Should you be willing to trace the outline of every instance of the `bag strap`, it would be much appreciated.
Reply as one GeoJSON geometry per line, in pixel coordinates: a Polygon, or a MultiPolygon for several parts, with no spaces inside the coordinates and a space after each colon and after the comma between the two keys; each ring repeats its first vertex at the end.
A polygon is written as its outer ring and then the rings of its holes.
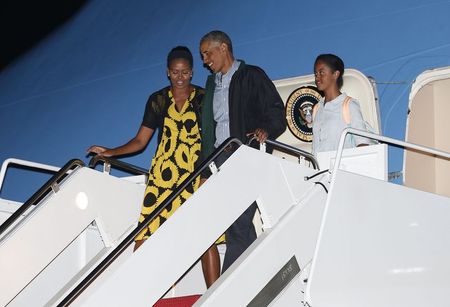
{"type": "Polygon", "coordinates": [[[318,110],[319,106],[319,103],[317,103],[313,106],[312,117],[313,122],[314,120],[314,119],[318,110]]]}
{"type": "MultiPolygon", "coordinates": [[[[351,123],[351,119],[349,107],[352,98],[351,96],[347,96],[344,101],[342,105],[342,117],[345,123],[348,125],[351,123]]],[[[312,116],[313,122],[314,120],[319,107],[319,103],[316,103],[313,108],[312,116]]]]}
{"type": "Polygon", "coordinates": [[[351,123],[351,119],[349,107],[350,103],[353,97],[347,96],[344,101],[342,105],[342,117],[344,122],[348,125],[351,123]]]}

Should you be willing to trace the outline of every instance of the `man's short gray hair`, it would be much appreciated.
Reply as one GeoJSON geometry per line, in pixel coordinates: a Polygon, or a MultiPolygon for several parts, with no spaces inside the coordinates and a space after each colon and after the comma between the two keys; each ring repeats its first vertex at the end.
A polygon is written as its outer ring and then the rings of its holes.
{"type": "Polygon", "coordinates": [[[200,43],[201,44],[202,44],[207,41],[212,41],[221,43],[225,43],[228,47],[229,52],[233,55],[233,52],[232,43],[230,38],[225,32],[217,30],[215,30],[206,34],[201,38],[200,43]]]}

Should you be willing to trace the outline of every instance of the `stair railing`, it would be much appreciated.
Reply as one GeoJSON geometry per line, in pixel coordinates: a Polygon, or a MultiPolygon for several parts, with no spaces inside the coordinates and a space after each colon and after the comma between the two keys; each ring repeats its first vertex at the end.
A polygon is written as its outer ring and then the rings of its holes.
{"type": "Polygon", "coordinates": [[[101,155],[97,155],[90,159],[89,164],[88,164],[90,168],[95,168],[95,167],[98,163],[103,162],[104,164],[103,171],[109,173],[110,173],[111,167],[113,166],[118,169],[132,174],[139,175],[143,175],[148,176],[148,170],[116,159],[115,158],[100,156],[101,155]]]}
{"type": "Polygon", "coordinates": [[[78,159],[73,159],[69,161],[54,175],[36,192],[23,204],[0,226],[0,243],[4,238],[3,233],[23,215],[31,206],[36,205],[46,196],[51,192],[56,193],[58,192],[60,183],[72,172],[77,168],[85,166],[84,162],[78,159]]]}

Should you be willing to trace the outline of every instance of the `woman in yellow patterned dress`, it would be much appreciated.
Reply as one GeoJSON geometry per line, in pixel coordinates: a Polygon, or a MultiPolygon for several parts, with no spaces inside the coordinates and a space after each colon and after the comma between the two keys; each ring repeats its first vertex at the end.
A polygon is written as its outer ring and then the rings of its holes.
{"type": "MultiPolygon", "coordinates": [[[[112,149],[95,145],[91,146],[87,151],[106,156],[118,156],[138,152],[146,147],[154,132],[158,127],[158,147],[155,155],[152,160],[148,181],[139,222],[143,221],[161,203],[168,197],[177,186],[193,172],[200,155],[201,145],[200,127],[197,119],[200,119],[201,102],[205,91],[196,85],[191,84],[193,61],[192,55],[188,48],[181,46],[173,48],[169,53],[167,60],[167,74],[171,85],[154,93],[149,97],[141,126],[136,136],[124,145],[112,149]]],[[[135,250],[188,198],[198,188],[200,179],[199,177],[189,186],[150,223],[136,238],[135,250]]],[[[208,254],[215,251],[210,249],[205,254],[202,259],[206,284],[209,288],[212,280],[217,279],[220,269],[220,263],[217,262],[218,256],[208,254]]]]}

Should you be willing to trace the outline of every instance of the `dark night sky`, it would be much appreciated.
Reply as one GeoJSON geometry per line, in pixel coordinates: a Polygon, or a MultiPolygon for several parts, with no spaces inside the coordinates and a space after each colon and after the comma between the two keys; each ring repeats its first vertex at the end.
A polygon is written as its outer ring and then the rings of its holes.
{"type": "Polygon", "coordinates": [[[61,0],[57,1],[19,0],[0,0],[0,35],[1,39],[0,56],[0,70],[1,70],[18,58],[23,53],[48,35],[53,30],[70,18],[74,14],[88,1],[86,0],[61,0]]]}

